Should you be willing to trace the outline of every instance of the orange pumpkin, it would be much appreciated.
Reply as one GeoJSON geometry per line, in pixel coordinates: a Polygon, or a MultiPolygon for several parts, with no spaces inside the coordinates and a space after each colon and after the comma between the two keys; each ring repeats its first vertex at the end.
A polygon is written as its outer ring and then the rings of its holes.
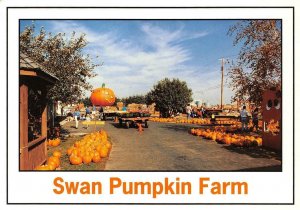
{"type": "Polygon", "coordinates": [[[82,163],[82,158],[75,155],[71,155],[69,159],[71,164],[76,165],[78,165],[82,163]]]}
{"type": "Polygon", "coordinates": [[[114,104],[115,100],[115,95],[113,91],[114,90],[108,89],[110,88],[105,88],[105,84],[102,84],[102,88],[98,88],[92,91],[92,93],[90,97],[90,99],[93,105],[106,106],[110,106],[114,104]]]}
{"type": "Polygon", "coordinates": [[[112,146],[110,142],[107,142],[105,145],[108,150],[110,150],[112,146]]]}
{"type": "Polygon", "coordinates": [[[102,147],[100,153],[100,157],[104,158],[108,156],[108,149],[106,147],[102,147]]]}
{"type": "Polygon", "coordinates": [[[52,146],[52,140],[48,140],[47,143],[48,146],[52,146]]]}
{"type": "Polygon", "coordinates": [[[49,162],[48,160],[48,165],[51,170],[55,170],[57,167],[57,163],[52,161],[49,162]]]}
{"type": "Polygon", "coordinates": [[[57,138],[57,139],[52,140],[52,146],[56,147],[57,146],[60,144],[60,139],[57,138]]]}
{"type": "Polygon", "coordinates": [[[67,150],[67,155],[70,156],[74,148],[75,147],[69,147],[67,150]]]}
{"type": "Polygon", "coordinates": [[[97,163],[101,161],[101,159],[100,155],[95,156],[97,155],[95,155],[92,160],[94,163],[97,163]]]}
{"type": "Polygon", "coordinates": [[[227,134],[228,135],[224,135],[226,136],[224,137],[222,142],[226,144],[231,144],[231,137],[227,134]]]}
{"type": "Polygon", "coordinates": [[[213,132],[212,136],[211,137],[212,140],[215,141],[216,141],[217,137],[217,133],[213,132]]]}
{"type": "Polygon", "coordinates": [[[262,137],[261,139],[260,137],[256,139],[257,142],[259,147],[260,146],[262,145],[262,137]]]}
{"type": "Polygon", "coordinates": [[[61,156],[62,155],[60,151],[57,150],[53,152],[53,156],[56,157],[60,158],[61,156]]]}
{"type": "Polygon", "coordinates": [[[44,170],[42,171],[49,170],[55,170],[53,169],[48,165],[40,165],[42,166],[38,166],[34,169],[37,170],[44,170]]]}
{"type": "Polygon", "coordinates": [[[85,157],[84,155],[82,159],[84,164],[89,164],[92,160],[92,156],[88,155],[85,155],[85,157]]]}
{"type": "Polygon", "coordinates": [[[52,157],[49,157],[47,162],[48,162],[49,165],[52,161],[53,163],[53,164],[56,168],[59,167],[60,163],[60,161],[58,157],[50,156],[52,157]]]}

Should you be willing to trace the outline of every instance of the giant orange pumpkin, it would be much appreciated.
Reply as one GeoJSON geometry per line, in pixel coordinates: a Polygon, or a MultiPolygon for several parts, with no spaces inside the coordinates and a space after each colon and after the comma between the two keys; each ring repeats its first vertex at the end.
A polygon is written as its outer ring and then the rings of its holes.
{"type": "Polygon", "coordinates": [[[92,91],[90,98],[91,101],[93,105],[104,106],[110,106],[114,104],[115,100],[115,95],[113,91],[113,90],[110,89],[105,87],[105,84],[102,84],[102,88],[98,88],[92,91]]]}

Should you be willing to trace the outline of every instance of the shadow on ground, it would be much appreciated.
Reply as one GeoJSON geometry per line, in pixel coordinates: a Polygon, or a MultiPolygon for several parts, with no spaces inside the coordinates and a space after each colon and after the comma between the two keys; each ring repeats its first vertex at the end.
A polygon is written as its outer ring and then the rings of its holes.
{"type": "Polygon", "coordinates": [[[272,166],[258,167],[253,168],[249,168],[237,170],[237,171],[248,172],[253,172],[251,171],[258,172],[282,172],[282,165],[276,165],[272,166]]]}
{"type": "Polygon", "coordinates": [[[126,126],[123,126],[118,123],[114,122],[110,122],[110,124],[116,128],[123,129],[128,129],[124,127],[126,126]]]}
{"type": "Polygon", "coordinates": [[[275,159],[281,161],[282,159],[282,157],[280,153],[275,151],[270,150],[263,147],[238,147],[230,145],[224,145],[223,148],[228,150],[231,152],[233,152],[241,154],[245,154],[251,157],[256,158],[262,158],[275,159]]]}

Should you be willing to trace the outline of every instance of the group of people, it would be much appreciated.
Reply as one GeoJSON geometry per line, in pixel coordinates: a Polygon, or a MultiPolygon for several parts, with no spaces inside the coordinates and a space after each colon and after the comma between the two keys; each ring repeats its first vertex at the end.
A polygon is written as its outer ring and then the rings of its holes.
{"type": "Polygon", "coordinates": [[[199,109],[196,108],[198,107],[192,107],[189,103],[186,107],[187,120],[188,119],[196,117],[203,118],[205,117],[205,111],[204,107],[202,107],[199,109]]]}
{"type": "MultiPolygon", "coordinates": [[[[240,112],[240,118],[242,125],[242,131],[246,131],[248,129],[249,115],[248,111],[246,110],[246,106],[243,106],[242,110],[240,112]]],[[[257,131],[259,129],[258,122],[258,114],[259,116],[258,108],[255,108],[252,113],[252,115],[251,113],[252,117],[253,129],[254,127],[257,131]]]]}
{"type": "MultiPolygon", "coordinates": [[[[197,117],[204,118],[205,116],[205,110],[202,106],[200,110],[198,109],[193,108],[189,103],[186,107],[187,120],[188,119],[190,119],[192,117],[197,117]]],[[[242,131],[246,131],[248,129],[248,125],[250,117],[250,115],[246,109],[246,106],[243,106],[241,111],[240,112],[240,120],[242,124],[242,131]]],[[[253,129],[254,127],[257,131],[259,129],[258,124],[258,114],[259,116],[258,108],[255,108],[251,114],[252,115],[253,129]]]]}
{"type": "MultiPolygon", "coordinates": [[[[75,111],[73,113],[69,112],[67,116],[67,120],[70,121],[72,119],[74,119],[75,123],[75,128],[78,129],[79,120],[84,120],[88,122],[94,119],[95,119],[97,114],[99,113],[99,119],[102,119],[103,112],[103,108],[101,106],[98,110],[95,106],[91,107],[93,108],[87,107],[86,106],[85,113],[81,114],[79,108],[75,108],[75,111]]],[[[86,127],[87,129],[89,124],[87,122],[87,125],[86,127]]]]}

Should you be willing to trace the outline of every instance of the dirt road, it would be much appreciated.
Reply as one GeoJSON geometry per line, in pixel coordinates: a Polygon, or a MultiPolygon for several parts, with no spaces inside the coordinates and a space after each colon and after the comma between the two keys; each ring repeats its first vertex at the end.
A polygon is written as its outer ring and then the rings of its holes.
{"type": "Polygon", "coordinates": [[[139,133],[136,128],[127,129],[118,127],[115,123],[107,121],[103,127],[108,133],[113,144],[113,148],[104,170],[137,170],[141,171],[146,170],[181,171],[234,171],[238,170],[247,171],[281,171],[281,162],[280,157],[276,153],[259,148],[238,148],[224,145],[195,136],[188,134],[188,130],[196,125],[190,125],[149,122],[149,128],[144,129],[143,133],[139,133]]]}

